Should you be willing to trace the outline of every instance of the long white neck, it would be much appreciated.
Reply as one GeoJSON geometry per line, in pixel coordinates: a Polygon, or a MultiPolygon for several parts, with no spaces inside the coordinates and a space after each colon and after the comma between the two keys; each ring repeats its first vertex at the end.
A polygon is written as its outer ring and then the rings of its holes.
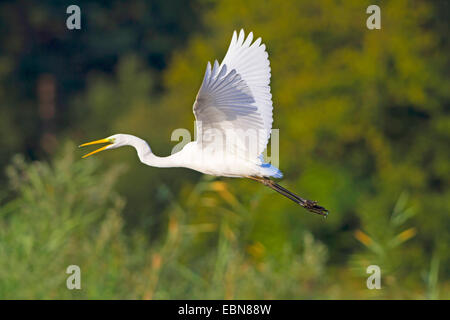
{"type": "Polygon", "coordinates": [[[165,167],[175,167],[179,166],[176,159],[173,155],[166,157],[160,157],[153,154],[150,147],[146,141],[138,137],[132,135],[126,134],[121,134],[121,139],[123,142],[118,146],[123,146],[128,145],[134,147],[141,162],[149,166],[158,167],[162,168],[165,167]]]}

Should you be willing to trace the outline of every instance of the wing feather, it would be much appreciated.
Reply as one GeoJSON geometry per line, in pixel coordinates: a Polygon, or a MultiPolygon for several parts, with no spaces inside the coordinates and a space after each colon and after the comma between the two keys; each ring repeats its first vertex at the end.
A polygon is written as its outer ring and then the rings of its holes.
{"type": "MultiPolygon", "coordinates": [[[[260,37],[253,42],[253,35],[251,31],[246,38],[242,29],[238,34],[234,32],[227,52],[221,64],[217,60],[212,64],[208,62],[202,84],[195,100],[193,109],[197,122],[197,135],[206,134],[213,137],[219,134],[229,142],[233,140],[235,153],[260,161],[260,156],[266,147],[270,136],[272,125],[272,96],[270,90],[270,84],[271,70],[265,46],[260,37]],[[258,135],[254,147],[248,146],[247,137],[241,133],[245,131],[252,131],[258,135]]],[[[214,143],[214,139],[196,139],[205,147],[209,147],[214,143]]]]}

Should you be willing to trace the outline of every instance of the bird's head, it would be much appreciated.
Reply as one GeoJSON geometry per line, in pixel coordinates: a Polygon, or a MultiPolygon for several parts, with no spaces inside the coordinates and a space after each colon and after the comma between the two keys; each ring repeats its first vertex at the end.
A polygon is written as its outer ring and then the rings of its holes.
{"type": "Polygon", "coordinates": [[[102,139],[82,144],[78,147],[82,147],[97,144],[107,144],[102,147],[91,152],[83,156],[82,158],[85,158],[99,152],[110,149],[113,149],[126,145],[127,143],[126,135],[120,134],[116,134],[109,137],[102,139]]]}

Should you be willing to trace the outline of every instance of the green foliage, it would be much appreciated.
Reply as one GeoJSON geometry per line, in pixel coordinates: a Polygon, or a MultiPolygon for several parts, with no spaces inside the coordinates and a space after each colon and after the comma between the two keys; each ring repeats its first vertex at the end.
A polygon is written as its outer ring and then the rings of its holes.
{"type": "Polygon", "coordinates": [[[145,281],[146,253],[146,243],[140,236],[128,237],[122,233],[123,220],[121,216],[124,200],[111,190],[118,175],[122,170],[118,168],[112,168],[100,174],[98,163],[94,162],[88,163],[73,160],[73,144],[68,144],[64,153],[51,164],[37,162],[28,164],[19,156],[14,158],[12,165],[8,167],[8,175],[14,194],[13,198],[0,208],[0,298],[21,299],[78,298],[127,298],[136,297],[130,288],[138,285],[139,281],[145,281]],[[66,288],[66,268],[72,264],[79,265],[81,269],[83,286],[81,291],[71,291],[66,288]]]}
{"type": "MultiPolygon", "coordinates": [[[[274,128],[280,128],[280,153],[281,169],[285,174],[284,184],[309,198],[326,200],[321,202],[332,211],[326,223],[319,223],[315,217],[299,217],[298,209],[271,195],[260,199],[263,209],[253,233],[254,239],[269,247],[272,255],[278,255],[283,243],[296,240],[303,229],[308,229],[318,238],[325,239],[333,261],[348,262],[351,254],[357,252],[357,246],[349,231],[359,227],[381,240],[390,224],[390,213],[400,195],[406,192],[416,213],[403,227],[417,231],[414,241],[401,245],[402,257],[397,282],[412,281],[417,291],[419,284],[423,285],[422,273],[429,268],[433,253],[443,265],[450,263],[450,253],[444,244],[449,242],[449,193],[447,184],[449,180],[448,151],[448,113],[444,110],[449,100],[445,42],[442,35],[425,26],[433,24],[437,9],[424,2],[392,1],[382,4],[382,30],[370,32],[365,25],[367,1],[325,1],[221,1],[204,16],[209,33],[192,37],[186,50],[176,54],[165,76],[167,91],[161,102],[169,112],[175,112],[182,105],[188,105],[200,81],[205,62],[223,56],[233,29],[244,28],[262,37],[267,45],[271,60],[274,107],[274,128]]],[[[237,194],[251,194],[255,192],[249,185],[239,184],[237,194]]],[[[442,270],[441,279],[448,279],[448,270],[442,270]]],[[[192,120],[186,113],[185,126],[192,120]]],[[[372,258],[372,264],[381,263],[378,258],[372,258]]]]}
{"type": "MultiPolygon", "coordinates": [[[[166,213],[169,218],[167,232],[160,240],[150,244],[142,231],[134,229],[131,236],[124,233],[122,212],[124,200],[112,189],[122,168],[113,168],[101,173],[98,162],[73,161],[73,144],[68,144],[63,152],[51,165],[42,162],[26,163],[21,156],[15,157],[7,171],[14,194],[0,209],[0,298],[50,299],[75,298],[244,298],[259,292],[255,297],[264,298],[289,298],[300,295],[308,296],[308,290],[303,281],[311,284],[320,281],[326,259],[326,248],[307,233],[302,241],[302,253],[295,253],[289,244],[285,245],[279,259],[261,259],[265,249],[259,243],[248,245],[240,242],[239,233],[247,228],[245,210],[221,182],[202,181],[187,196],[187,200],[177,204],[175,199],[172,206],[166,213]],[[81,268],[82,289],[70,291],[66,287],[66,268],[73,263],[81,268]],[[221,213],[209,219],[194,211],[197,202],[215,202],[221,213]],[[225,206],[227,202],[233,204],[233,209],[243,211],[245,216],[240,217],[225,206]],[[297,285],[282,281],[286,273],[297,281],[297,285]],[[219,191],[219,196],[208,200],[204,193],[219,191]],[[269,293],[262,289],[269,286],[273,289],[269,293]],[[200,250],[206,250],[206,254],[199,255],[200,250]]],[[[170,191],[166,190],[166,196],[170,196],[170,191]]]]}
{"type": "MultiPolygon", "coordinates": [[[[329,249],[305,230],[296,241],[287,241],[276,249],[254,240],[254,233],[258,226],[257,218],[263,212],[257,200],[249,207],[239,201],[226,183],[206,177],[182,192],[178,200],[166,185],[159,188],[159,197],[166,199],[172,203],[163,214],[168,219],[161,223],[165,230],[157,239],[151,240],[145,229],[136,227],[128,232],[123,228],[123,198],[114,191],[114,184],[124,168],[114,167],[107,170],[96,161],[73,160],[74,144],[68,144],[63,152],[50,164],[43,162],[26,163],[19,155],[7,169],[12,192],[0,209],[0,298],[77,299],[81,298],[164,299],[202,298],[215,299],[290,299],[388,297],[395,298],[421,298],[421,293],[404,293],[401,287],[407,284],[395,282],[405,277],[397,275],[409,250],[402,244],[415,235],[410,229],[397,234],[395,230],[403,225],[411,215],[404,196],[400,198],[392,215],[385,240],[375,241],[359,230],[355,235],[370,250],[354,257],[353,268],[330,273],[334,268],[329,264],[329,249]],[[360,286],[352,287],[356,283],[365,283],[363,269],[374,260],[382,266],[385,290],[374,293],[360,286]],[[81,290],[67,290],[65,269],[73,263],[81,268],[81,290]]],[[[440,261],[435,257],[426,275],[427,297],[439,298],[438,282],[440,261]]]]}
{"type": "Polygon", "coordinates": [[[0,60],[0,165],[9,163],[13,154],[22,153],[36,162],[25,161],[23,156],[16,156],[7,170],[7,178],[0,177],[0,298],[292,298],[449,298],[449,218],[450,208],[448,151],[449,129],[448,29],[446,3],[403,0],[381,2],[382,30],[366,29],[366,8],[372,1],[280,1],[208,1],[188,2],[175,0],[150,3],[142,1],[85,4],[83,32],[73,34],[61,28],[62,1],[24,8],[12,1],[0,4],[1,45],[0,60]],[[156,169],[143,166],[128,148],[101,153],[99,159],[73,160],[83,154],[70,145],[60,155],[45,149],[47,138],[55,144],[69,137],[79,143],[119,133],[131,133],[148,140],[155,154],[167,155],[178,141],[169,142],[173,128],[194,129],[191,108],[208,60],[222,60],[234,29],[242,28],[262,37],[270,54],[275,128],[280,128],[280,168],[286,176],[281,184],[307,198],[318,200],[332,212],[326,221],[310,214],[261,185],[240,179],[215,180],[185,169],[156,169]],[[53,75],[56,89],[55,118],[42,119],[37,87],[41,74],[53,75]],[[69,264],[78,264],[82,271],[82,291],[70,291],[65,288],[66,269],[69,264]],[[366,289],[366,267],[373,264],[382,267],[382,290],[366,289]],[[115,165],[127,163],[126,175],[115,165]],[[15,19],[22,11],[24,19],[15,19]]]}

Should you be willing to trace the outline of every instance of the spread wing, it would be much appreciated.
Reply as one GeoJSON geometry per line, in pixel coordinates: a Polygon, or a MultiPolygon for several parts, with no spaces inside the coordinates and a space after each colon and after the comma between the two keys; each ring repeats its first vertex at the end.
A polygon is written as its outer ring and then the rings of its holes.
{"type": "Polygon", "coordinates": [[[216,61],[213,66],[208,62],[204,78],[193,107],[193,111],[196,118],[197,140],[204,148],[216,147],[221,143],[226,143],[227,152],[233,152],[237,155],[252,159],[257,160],[266,147],[271,133],[272,121],[272,103],[270,89],[270,65],[265,47],[260,37],[252,44],[253,36],[251,32],[245,40],[244,30],[240,30],[239,36],[234,32],[229,48],[221,64],[216,61]]]}

